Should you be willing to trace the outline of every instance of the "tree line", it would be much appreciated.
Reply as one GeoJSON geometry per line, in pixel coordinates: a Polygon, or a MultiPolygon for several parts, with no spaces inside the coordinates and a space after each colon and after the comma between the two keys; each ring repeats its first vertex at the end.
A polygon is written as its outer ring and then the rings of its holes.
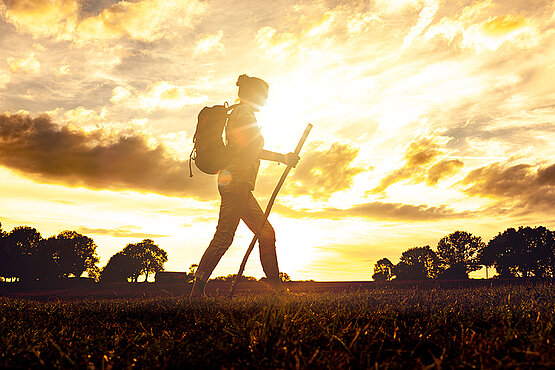
{"type": "Polygon", "coordinates": [[[555,277],[555,232],[541,226],[533,228],[520,226],[518,230],[510,228],[492,238],[487,244],[479,237],[464,231],[456,231],[440,239],[435,250],[427,246],[410,248],[402,253],[399,262],[395,265],[387,258],[380,259],[374,266],[373,280],[378,281],[402,280],[449,279],[468,279],[469,273],[478,270],[483,266],[487,267],[495,267],[499,278],[533,277],[555,277]]]}
{"type": "MultiPolygon", "coordinates": [[[[215,281],[227,282],[231,282],[235,280],[237,275],[238,274],[229,274],[225,276],[220,276],[213,278],[209,279],[215,281]]],[[[263,282],[267,281],[267,278],[265,277],[258,279],[252,276],[249,276],[241,275],[239,279],[240,282],[253,281],[259,281],[263,282]]],[[[290,277],[287,273],[283,272],[279,272],[279,277],[282,282],[287,282],[292,281],[290,277]]],[[[193,265],[191,266],[195,266],[199,267],[197,265],[193,265]]],[[[194,272],[193,275],[191,276],[194,276],[194,272]]]]}
{"type": "Polygon", "coordinates": [[[102,269],[98,268],[99,259],[96,252],[97,246],[93,239],[74,231],[67,230],[45,239],[35,228],[27,226],[19,226],[8,232],[4,231],[0,222],[0,280],[6,281],[27,283],[39,281],[44,282],[50,282],[71,277],[80,277],[86,272],[88,277],[103,281],[129,281],[136,282],[140,276],[145,276],[145,282],[149,275],[164,270],[164,263],[168,260],[167,253],[150,239],[145,239],[137,243],[129,243],[120,251],[111,257],[106,266],[102,269]]]}

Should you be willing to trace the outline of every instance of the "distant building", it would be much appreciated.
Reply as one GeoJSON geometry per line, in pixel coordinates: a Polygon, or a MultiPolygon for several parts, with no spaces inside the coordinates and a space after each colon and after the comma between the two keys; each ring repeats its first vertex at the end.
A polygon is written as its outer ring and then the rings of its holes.
{"type": "Polygon", "coordinates": [[[185,283],[189,281],[189,274],[185,272],[176,272],[162,271],[164,272],[160,272],[156,273],[155,280],[157,282],[178,282],[185,283]]]}

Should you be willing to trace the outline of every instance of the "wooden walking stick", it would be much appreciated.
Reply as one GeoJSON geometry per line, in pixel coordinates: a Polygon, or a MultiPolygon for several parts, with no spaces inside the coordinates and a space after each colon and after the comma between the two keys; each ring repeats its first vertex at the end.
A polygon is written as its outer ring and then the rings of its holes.
{"type": "MultiPolygon", "coordinates": [[[[286,178],[292,167],[293,166],[288,165],[284,171],[273,192],[271,196],[265,211],[263,221],[260,228],[253,238],[246,252],[241,264],[238,272],[232,284],[229,296],[232,297],[234,293],[237,284],[244,271],[247,261],[261,233],[264,226],[267,221],[269,214],[277,196],[286,178]]],[[[298,155],[305,141],[313,126],[309,123],[306,128],[304,132],[293,153],[298,155]]]]}

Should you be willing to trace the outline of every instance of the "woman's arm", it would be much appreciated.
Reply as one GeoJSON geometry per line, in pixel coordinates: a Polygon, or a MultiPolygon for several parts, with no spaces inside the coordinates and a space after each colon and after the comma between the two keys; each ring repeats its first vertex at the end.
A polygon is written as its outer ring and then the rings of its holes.
{"type": "Polygon", "coordinates": [[[278,162],[295,167],[297,164],[300,158],[299,156],[293,153],[283,154],[270,151],[262,149],[259,155],[259,159],[278,162]]]}
{"type": "Polygon", "coordinates": [[[283,154],[263,149],[262,148],[259,155],[259,159],[264,160],[279,162],[283,163],[285,159],[283,154]]]}

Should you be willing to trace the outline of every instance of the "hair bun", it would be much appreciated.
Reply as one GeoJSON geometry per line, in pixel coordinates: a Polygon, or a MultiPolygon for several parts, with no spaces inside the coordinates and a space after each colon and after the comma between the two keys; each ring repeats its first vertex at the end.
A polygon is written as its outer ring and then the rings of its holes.
{"type": "Polygon", "coordinates": [[[236,81],[236,86],[240,86],[246,82],[249,78],[246,74],[243,74],[239,76],[237,82],[236,81]]]}

